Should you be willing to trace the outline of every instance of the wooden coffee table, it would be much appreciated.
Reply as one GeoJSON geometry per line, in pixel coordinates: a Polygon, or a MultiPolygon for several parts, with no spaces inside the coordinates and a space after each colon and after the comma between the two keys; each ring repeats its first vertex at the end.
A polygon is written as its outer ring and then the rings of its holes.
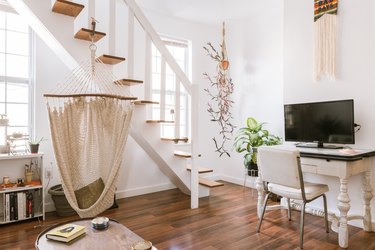
{"type": "MultiPolygon", "coordinates": [[[[60,224],[57,224],[48,228],[40,233],[35,243],[35,248],[39,250],[49,250],[72,249],[80,249],[97,250],[102,249],[106,250],[115,249],[132,249],[132,244],[139,241],[143,240],[142,238],[124,226],[116,221],[110,218],[109,226],[107,230],[96,230],[91,227],[91,219],[81,219],[79,220],[68,221],[60,224]],[[63,225],[68,223],[72,223],[74,224],[86,226],[86,235],[83,237],[69,244],[64,243],[46,239],[46,233],[51,230],[59,226],[63,225]]],[[[156,250],[156,248],[154,247],[151,249],[156,250]]]]}

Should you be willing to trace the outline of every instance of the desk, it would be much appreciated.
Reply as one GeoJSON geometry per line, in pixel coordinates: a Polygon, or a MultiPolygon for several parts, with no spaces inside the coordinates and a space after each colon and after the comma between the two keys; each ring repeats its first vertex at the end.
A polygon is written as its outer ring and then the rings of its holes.
{"type": "MultiPolygon", "coordinates": [[[[353,219],[362,219],[365,231],[372,232],[371,223],[371,212],[370,203],[373,196],[370,181],[371,166],[375,155],[375,150],[351,150],[333,149],[311,148],[299,148],[292,145],[278,145],[273,147],[287,149],[296,149],[300,151],[301,161],[301,167],[303,172],[329,176],[338,177],[340,182],[340,191],[337,200],[337,207],[339,211],[338,220],[338,242],[340,247],[348,248],[348,220],[353,219]],[[364,206],[363,215],[359,215],[347,216],[350,209],[350,199],[348,193],[348,182],[350,177],[355,175],[362,175],[362,195],[364,206]]],[[[263,185],[261,177],[261,172],[256,181],[256,187],[258,191],[258,215],[260,218],[264,200],[264,194],[263,185]]],[[[322,212],[316,214],[323,216],[322,212]]]]}
{"type": "MultiPolygon", "coordinates": [[[[104,249],[102,250],[119,249],[132,249],[131,245],[138,241],[142,241],[143,239],[133,232],[121,224],[114,220],[110,220],[108,229],[104,230],[94,230],[91,226],[91,219],[81,219],[79,220],[69,221],[51,227],[47,229],[40,233],[35,243],[35,248],[39,250],[55,250],[78,249],[97,250],[104,249]],[[71,244],[67,244],[47,239],[45,234],[52,229],[58,226],[63,225],[67,223],[72,223],[80,225],[86,226],[86,234],[83,238],[79,239],[71,244]]],[[[156,248],[154,247],[151,249],[156,250],[156,248]]]]}

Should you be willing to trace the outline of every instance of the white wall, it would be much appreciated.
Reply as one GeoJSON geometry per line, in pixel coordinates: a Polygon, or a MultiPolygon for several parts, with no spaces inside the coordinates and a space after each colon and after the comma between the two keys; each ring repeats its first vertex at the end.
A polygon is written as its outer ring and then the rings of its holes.
{"type": "MultiPolygon", "coordinates": [[[[375,35],[373,31],[375,26],[373,11],[375,7],[375,2],[371,0],[363,0],[360,5],[355,1],[340,1],[338,13],[337,60],[337,79],[333,81],[323,79],[317,82],[313,82],[313,3],[309,1],[291,0],[285,0],[284,31],[284,99],[285,103],[346,99],[354,99],[355,113],[355,122],[363,126],[356,136],[356,144],[352,147],[359,148],[370,148],[375,149],[375,113],[371,110],[375,105],[375,101],[373,97],[375,73],[374,49],[375,35]]],[[[350,179],[350,188],[349,192],[352,206],[350,212],[362,213],[362,204],[360,190],[360,179],[358,175],[350,179]]],[[[330,189],[328,205],[330,210],[337,211],[335,201],[339,191],[338,179],[328,177],[323,180],[330,184],[330,189]]],[[[372,201],[372,213],[375,213],[374,201],[372,201]]],[[[371,182],[374,188],[374,173],[371,182]]],[[[313,175],[308,178],[315,178],[313,175]]]]}
{"type": "MultiPolygon", "coordinates": [[[[227,22],[227,48],[231,67],[230,72],[234,83],[233,106],[233,111],[234,123],[237,127],[235,131],[242,127],[246,126],[246,118],[253,117],[262,122],[266,122],[264,128],[269,130],[273,134],[282,136],[283,132],[283,40],[283,5],[282,1],[273,1],[273,11],[264,12],[260,15],[253,16],[243,21],[231,21],[227,22]]],[[[222,179],[236,183],[243,184],[244,176],[243,154],[239,154],[233,150],[231,153],[232,157],[229,159],[226,157],[217,158],[217,153],[210,153],[211,159],[221,166],[222,179]]],[[[207,142],[216,130],[207,129],[207,142]]],[[[248,185],[252,186],[255,178],[248,178],[248,185]]],[[[212,151],[213,146],[210,140],[211,145],[207,148],[212,151]]],[[[227,148],[232,149],[232,140],[227,148]]]]}

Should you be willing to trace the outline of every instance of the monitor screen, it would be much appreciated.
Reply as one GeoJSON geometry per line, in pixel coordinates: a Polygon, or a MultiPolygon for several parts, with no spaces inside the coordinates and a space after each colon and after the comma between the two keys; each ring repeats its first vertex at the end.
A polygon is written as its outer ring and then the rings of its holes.
{"type": "Polygon", "coordinates": [[[355,140],[354,135],[354,100],[341,100],[337,101],[318,102],[310,103],[288,104],[284,105],[285,135],[285,141],[306,142],[318,142],[318,144],[327,143],[350,144],[354,144],[355,140]]]}

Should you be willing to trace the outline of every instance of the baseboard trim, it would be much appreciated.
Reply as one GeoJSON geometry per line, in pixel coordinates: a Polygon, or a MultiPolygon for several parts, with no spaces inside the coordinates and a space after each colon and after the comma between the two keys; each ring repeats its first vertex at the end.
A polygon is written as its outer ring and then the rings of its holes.
{"type": "Polygon", "coordinates": [[[117,190],[116,193],[116,199],[120,199],[130,197],[156,192],[163,191],[176,188],[176,186],[171,183],[167,183],[165,184],[150,186],[148,186],[130,189],[122,190],[117,190]]]}
{"type": "Polygon", "coordinates": [[[251,188],[255,189],[256,187],[256,179],[257,177],[246,176],[244,174],[244,178],[237,178],[230,176],[224,175],[220,175],[220,179],[224,181],[225,181],[239,185],[243,186],[245,181],[245,185],[245,186],[251,188]],[[245,180],[245,176],[246,178],[246,180],[245,180]]]}

